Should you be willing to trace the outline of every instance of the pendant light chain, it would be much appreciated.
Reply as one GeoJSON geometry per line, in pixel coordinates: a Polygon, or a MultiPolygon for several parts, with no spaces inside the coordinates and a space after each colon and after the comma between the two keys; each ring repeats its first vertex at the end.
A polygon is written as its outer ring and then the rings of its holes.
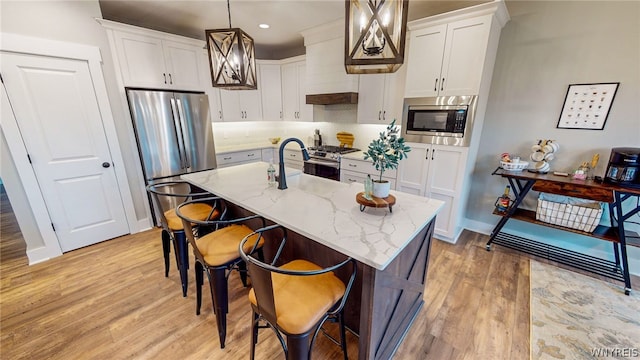
{"type": "Polygon", "coordinates": [[[229,28],[232,28],[231,23],[230,6],[230,0],[227,0],[228,10],[228,14],[229,28]]]}

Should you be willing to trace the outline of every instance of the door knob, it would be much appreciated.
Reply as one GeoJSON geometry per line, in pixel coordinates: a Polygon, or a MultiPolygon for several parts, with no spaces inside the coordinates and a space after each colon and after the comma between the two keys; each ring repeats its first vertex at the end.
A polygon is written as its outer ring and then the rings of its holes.
{"type": "Polygon", "coordinates": [[[108,168],[112,165],[108,162],[103,162],[102,165],[103,168],[108,168]]]}

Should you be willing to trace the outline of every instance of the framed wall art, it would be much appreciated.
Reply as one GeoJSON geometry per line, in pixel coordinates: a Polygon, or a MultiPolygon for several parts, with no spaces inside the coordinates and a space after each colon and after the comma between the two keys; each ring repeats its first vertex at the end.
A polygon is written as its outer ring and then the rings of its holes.
{"type": "Polygon", "coordinates": [[[560,117],[556,128],[576,129],[603,130],[606,121],[618,87],[620,83],[614,83],[574,84],[569,85],[560,117]]]}

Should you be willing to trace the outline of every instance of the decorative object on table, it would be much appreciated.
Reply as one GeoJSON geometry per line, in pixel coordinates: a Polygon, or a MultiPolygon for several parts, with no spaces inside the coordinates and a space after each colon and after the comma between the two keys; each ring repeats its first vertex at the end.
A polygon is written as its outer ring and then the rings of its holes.
{"type": "Polygon", "coordinates": [[[506,212],[509,208],[511,206],[512,200],[509,195],[510,191],[510,187],[508,184],[505,188],[503,195],[502,195],[496,199],[495,206],[495,211],[501,214],[507,213],[506,212]]]}
{"type": "Polygon", "coordinates": [[[395,119],[387,127],[385,131],[381,132],[379,138],[372,141],[369,145],[367,151],[364,152],[364,160],[371,159],[375,167],[380,173],[379,179],[373,181],[373,197],[384,198],[389,195],[390,186],[390,182],[382,179],[383,174],[386,169],[396,169],[400,160],[406,157],[411,148],[405,144],[404,138],[398,136],[399,129],[395,124],[395,119]]]}
{"type": "Polygon", "coordinates": [[[618,87],[620,83],[616,82],[614,83],[576,84],[569,85],[560,117],[556,128],[577,129],[603,130],[607,118],[618,87]]]}
{"type": "Polygon", "coordinates": [[[604,181],[611,184],[615,184],[626,187],[640,188],[640,148],[624,148],[612,148],[604,181]]]}
{"type": "Polygon", "coordinates": [[[550,169],[549,162],[555,158],[555,154],[559,149],[559,144],[554,140],[541,139],[531,147],[532,153],[529,158],[535,162],[534,169],[529,169],[530,172],[544,173],[548,173],[550,169]]]}
{"type": "Polygon", "coordinates": [[[601,351],[601,358],[635,358],[640,342],[640,323],[637,318],[640,311],[640,292],[635,291],[628,296],[620,296],[620,286],[615,284],[561,268],[557,266],[530,260],[530,298],[531,335],[530,344],[531,360],[600,358],[596,356],[587,357],[596,349],[601,351]],[[619,356],[614,355],[619,348],[619,356]],[[623,351],[629,351],[626,357],[623,351]]]}
{"type": "Polygon", "coordinates": [[[574,171],[573,176],[572,174],[573,179],[580,180],[586,180],[593,177],[590,175],[591,169],[595,169],[599,160],[599,154],[595,153],[592,157],[590,162],[585,161],[581,163],[579,167],[574,171]]]}
{"type": "Polygon", "coordinates": [[[354,139],[354,135],[350,133],[346,132],[337,132],[336,137],[339,142],[339,146],[341,147],[345,147],[349,148],[353,147],[354,139]]]}
{"type": "Polygon", "coordinates": [[[364,197],[368,200],[372,200],[373,186],[373,181],[371,178],[370,174],[367,174],[367,177],[364,182],[364,197]]]}
{"type": "Polygon", "coordinates": [[[528,167],[529,163],[525,161],[521,161],[519,156],[512,156],[508,153],[502,153],[500,161],[500,167],[508,171],[521,171],[528,167]]]}
{"type": "Polygon", "coordinates": [[[392,206],[396,204],[396,199],[393,195],[389,195],[383,198],[373,197],[370,199],[366,198],[364,192],[361,192],[356,195],[356,201],[360,206],[360,211],[363,212],[366,207],[383,208],[389,208],[389,212],[392,212],[392,206]]]}
{"type": "Polygon", "coordinates": [[[347,74],[386,73],[393,73],[403,64],[406,39],[406,29],[409,1],[405,0],[350,0],[346,6],[345,27],[345,66],[347,74]]]}
{"type": "Polygon", "coordinates": [[[207,44],[212,83],[213,87],[220,87],[231,90],[257,89],[257,82],[255,58],[254,40],[240,28],[232,28],[231,23],[230,7],[229,0],[227,0],[229,28],[223,29],[215,29],[205,30],[205,36],[207,44]]]}
{"type": "Polygon", "coordinates": [[[544,193],[540,193],[538,200],[536,212],[536,220],[556,225],[591,233],[599,224],[603,211],[603,206],[600,202],[567,196],[544,193]]]}
{"type": "Polygon", "coordinates": [[[273,137],[268,139],[271,143],[272,144],[278,144],[281,138],[279,137],[273,137]]]}

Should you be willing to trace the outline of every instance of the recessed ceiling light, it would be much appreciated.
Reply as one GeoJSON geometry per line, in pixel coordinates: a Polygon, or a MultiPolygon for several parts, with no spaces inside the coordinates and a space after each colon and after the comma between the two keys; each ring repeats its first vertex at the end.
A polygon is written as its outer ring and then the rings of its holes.
{"type": "Polygon", "coordinates": [[[270,25],[266,24],[259,24],[259,27],[263,29],[267,29],[270,28],[270,25]]]}

